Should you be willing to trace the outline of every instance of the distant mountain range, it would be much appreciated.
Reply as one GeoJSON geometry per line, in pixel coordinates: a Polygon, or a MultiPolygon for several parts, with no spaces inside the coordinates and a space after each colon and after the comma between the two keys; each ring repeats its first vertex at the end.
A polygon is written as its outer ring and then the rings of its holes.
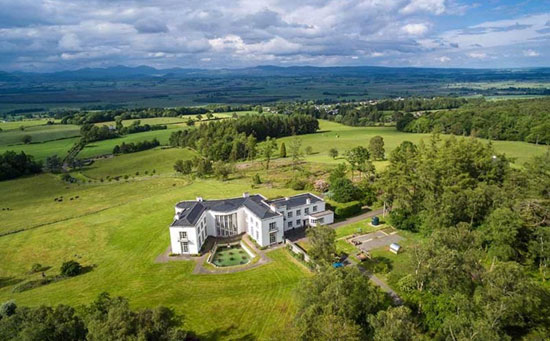
{"type": "Polygon", "coordinates": [[[499,69],[429,68],[359,66],[329,67],[297,66],[283,67],[266,65],[253,67],[234,69],[210,69],[180,68],[158,69],[147,66],[130,67],[126,66],[117,66],[105,68],[87,68],[47,73],[19,72],[6,72],[0,71],[0,82],[27,82],[31,81],[47,82],[80,81],[136,80],[162,78],[172,79],[185,78],[253,77],[356,77],[360,78],[381,76],[386,77],[394,76],[401,78],[410,76],[416,79],[426,76],[432,79],[440,77],[450,77],[472,81],[520,80],[546,79],[550,81],[550,68],[499,69]]]}

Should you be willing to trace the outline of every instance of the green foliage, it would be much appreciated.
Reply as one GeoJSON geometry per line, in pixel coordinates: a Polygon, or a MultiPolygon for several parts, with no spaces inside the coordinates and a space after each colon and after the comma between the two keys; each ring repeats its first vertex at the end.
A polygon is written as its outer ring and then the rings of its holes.
{"type": "Polygon", "coordinates": [[[286,158],[287,157],[286,146],[284,142],[280,145],[279,157],[284,158],[286,158]]]}
{"type": "Polygon", "coordinates": [[[550,144],[550,128],[549,124],[550,116],[550,100],[546,98],[510,101],[477,101],[453,111],[437,111],[426,113],[416,119],[412,116],[407,116],[397,123],[397,128],[403,131],[421,133],[433,132],[437,130],[442,133],[458,135],[471,135],[490,139],[501,140],[524,141],[543,144],[550,144]]]}
{"type": "Polygon", "coordinates": [[[334,159],[336,159],[337,156],[338,158],[339,153],[337,149],[335,148],[331,148],[329,151],[329,156],[334,159]]]}
{"type": "Polygon", "coordinates": [[[341,203],[349,202],[355,200],[360,200],[362,196],[361,190],[350,180],[346,178],[339,178],[330,184],[330,198],[335,201],[341,203]]]}
{"type": "Polygon", "coordinates": [[[124,141],[120,146],[116,145],[113,149],[113,154],[124,154],[133,153],[150,149],[154,148],[160,145],[159,140],[155,138],[151,141],[142,141],[135,143],[130,143],[126,144],[124,141]]]}
{"type": "Polygon", "coordinates": [[[314,133],[319,127],[318,121],[310,116],[300,115],[281,116],[277,115],[247,115],[231,120],[223,120],[201,124],[198,128],[174,132],[169,139],[172,146],[189,147],[193,148],[212,160],[235,160],[252,159],[255,155],[255,141],[250,139],[250,135],[257,140],[264,141],[269,137],[274,138],[296,134],[314,133]]]}
{"type": "Polygon", "coordinates": [[[270,163],[270,162],[273,155],[274,151],[277,147],[276,140],[269,137],[268,136],[265,142],[262,147],[262,156],[264,157],[265,161],[265,167],[268,171],[270,163]]]}
{"type": "Polygon", "coordinates": [[[214,175],[219,179],[224,181],[228,179],[229,175],[235,171],[235,168],[233,164],[228,163],[221,161],[218,161],[214,162],[212,167],[213,169],[214,175]]]}
{"type": "Polygon", "coordinates": [[[77,261],[71,260],[70,261],[64,262],[61,267],[60,270],[61,275],[64,276],[69,277],[73,277],[79,275],[82,271],[83,270],[81,265],[77,261]]]}
{"type": "Polygon", "coordinates": [[[370,326],[368,320],[369,314],[375,314],[380,310],[385,308],[384,295],[363,276],[356,267],[347,267],[336,269],[328,267],[306,281],[299,287],[297,297],[299,298],[296,322],[299,332],[299,337],[304,340],[314,340],[325,339],[325,332],[334,337],[328,339],[343,340],[351,340],[366,339],[370,326]]]}
{"type": "Polygon", "coordinates": [[[177,160],[174,165],[173,167],[176,172],[184,174],[190,174],[192,172],[193,162],[190,160],[177,160]]]}
{"type": "Polygon", "coordinates": [[[35,162],[33,157],[22,152],[18,154],[12,151],[8,151],[0,155],[0,181],[5,180],[11,179],[26,175],[40,173],[41,171],[41,163],[35,162]]]}
{"type": "Polygon", "coordinates": [[[383,137],[379,136],[375,136],[370,139],[368,149],[371,156],[373,160],[384,160],[385,158],[384,142],[383,137]]]}
{"type": "Polygon", "coordinates": [[[102,293],[92,304],[85,306],[78,312],[72,307],[61,305],[54,307],[45,306],[35,307],[14,307],[9,314],[0,314],[0,339],[5,340],[133,340],[147,340],[182,341],[186,339],[187,333],[180,328],[183,320],[170,309],[163,306],[151,309],[132,310],[125,298],[119,297],[111,298],[107,293],[102,293]]]}
{"type": "Polygon", "coordinates": [[[104,125],[100,127],[93,124],[85,124],[81,126],[80,132],[82,140],[88,143],[91,142],[114,138],[119,136],[116,130],[104,125]]]}
{"type": "Polygon", "coordinates": [[[25,144],[30,144],[32,141],[32,136],[30,135],[24,135],[22,138],[22,142],[25,144]]]}
{"type": "Polygon", "coordinates": [[[365,168],[365,165],[368,160],[370,156],[369,151],[365,148],[361,146],[357,146],[346,152],[346,159],[350,165],[350,168],[352,172],[352,179],[353,177],[353,172],[356,170],[362,173],[365,168]]]}
{"type": "Polygon", "coordinates": [[[417,323],[414,318],[410,309],[405,306],[401,306],[397,307],[390,307],[386,310],[381,310],[375,315],[369,315],[369,322],[373,331],[372,336],[372,341],[412,341],[421,340],[422,336],[418,328],[417,323]]]}
{"type": "Polygon", "coordinates": [[[309,183],[307,179],[296,177],[292,177],[286,184],[286,186],[295,190],[304,190],[307,186],[309,183]]]}
{"type": "Polygon", "coordinates": [[[300,138],[296,137],[292,139],[290,144],[290,148],[292,159],[293,168],[295,169],[297,168],[299,163],[303,160],[303,153],[301,149],[302,145],[302,141],[300,138]]]}
{"type": "Polygon", "coordinates": [[[253,184],[258,185],[262,183],[260,176],[258,173],[255,173],[252,178],[252,180],[253,184]]]}
{"type": "Polygon", "coordinates": [[[308,253],[312,259],[318,262],[322,262],[331,263],[333,259],[336,252],[335,235],[336,236],[334,229],[328,226],[324,225],[317,226],[308,228],[307,233],[311,247],[308,249],[308,253]]]}
{"type": "Polygon", "coordinates": [[[362,204],[358,201],[351,201],[345,203],[339,204],[336,206],[334,212],[337,217],[341,218],[345,218],[353,216],[361,212],[362,204]]]}
{"type": "Polygon", "coordinates": [[[62,171],[63,162],[59,156],[57,155],[53,155],[46,158],[44,169],[47,171],[54,173],[58,173],[62,171]]]}

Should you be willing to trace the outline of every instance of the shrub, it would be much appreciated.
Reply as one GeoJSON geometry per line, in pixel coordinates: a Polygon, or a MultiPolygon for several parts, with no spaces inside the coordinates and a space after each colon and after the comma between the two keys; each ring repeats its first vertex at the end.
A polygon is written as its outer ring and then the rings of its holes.
{"type": "Polygon", "coordinates": [[[316,191],[323,193],[327,191],[329,187],[329,185],[326,181],[322,179],[319,179],[315,181],[314,186],[313,186],[316,191]]]}
{"type": "Polygon", "coordinates": [[[73,260],[69,260],[71,261],[64,262],[61,267],[60,271],[62,276],[71,277],[79,275],[82,271],[82,266],[77,262],[73,260]]]}
{"type": "Polygon", "coordinates": [[[14,314],[17,308],[17,306],[14,301],[10,300],[3,303],[0,307],[0,317],[8,317],[14,314]]]}
{"type": "Polygon", "coordinates": [[[256,173],[252,178],[253,184],[254,184],[258,185],[262,183],[261,179],[258,173],[256,173]]]}
{"type": "Polygon", "coordinates": [[[304,190],[307,184],[308,184],[307,180],[298,178],[294,178],[287,182],[287,187],[289,187],[295,190],[304,190]]]}
{"type": "Polygon", "coordinates": [[[337,204],[334,211],[336,215],[340,218],[344,218],[349,217],[358,213],[361,211],[361,203],[358,201],[354,201],[342,204],[337,204]]]}

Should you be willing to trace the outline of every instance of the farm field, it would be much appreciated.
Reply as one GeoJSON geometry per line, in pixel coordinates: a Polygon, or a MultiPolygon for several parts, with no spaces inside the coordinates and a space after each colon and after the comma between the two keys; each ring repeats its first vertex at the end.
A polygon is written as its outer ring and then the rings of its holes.
{"type": "MultiPolygon", "coordinates": [[[[264,339],[277,334],[290,322],[295,310],[292,291],[309,273],[282,249],[268,252],[272,262],[255,269],[233,274],[215,275],[215,282],[210,275],[191,275],[194,261],[185,261],[156,264],[153,260],[169,246],[168,226],[172,220],[174,204],[179,200],[192,199],[199,195],[210,198],[239,196],[250,189],[249,179],[234,179],[224,183],[214,180],[198,180],[191,183],[184,179],[154,176],[138,178],[127,181],[86,184],[66,184],[51,173],[0,183],[0,193],[11,193],[0,197],[0,207],[10,207],[10,211],[2,213],[3,218],[2,233],[33,225],[33,229],[0,236],[0,301],[14,299],[21,305],[55,304],[62,303],[76,305],[89,302],[102,291],[128,297],[133,306],[140,307],[163,305],[168,306],[185,315],[187,327],[203,335],[228,335],[232,337],[252,336],[264,339]],[[40,274],[28,275],[29,267],[36,262],[52,267],[46,274],[54,275],[63,261],[74,258],[86,266],[94,266],[93,270],[80,276],[19,293],[12,293],[13,287],[21,282],[39,278],[40,274]],[[61,196],[65,199],[61,203],[52,200],[61,196]],[[200,310],[196,305],[189,302],[200,302],[200,310]]],[[[297,192],[287,189],[263,188],[257,190],[269,197],[293,194],[297,192]]]]}
{"type": "Polygon", "coordinates": [[[7,122],[0,121],[0,129],[4,130],[19,129],[21,126],[26,127],[45,125],[46,125],[48,121],[55,121],[57,120],[49,119],[25,119],[27,120],[9,121],[5,121],[7,122]]]}
{"type": "Polygon", "coordinates": [[[0,146],[0,153],[4,153],[6,151],[13,151],[18,152],[22,151],[33,156],[34,156],[35,160],[40,160],[44,161],[48,156],[57,155],[61,157],[64,157],[70,149],[79,139],[78,137],[74,137],[65,139],[50,141],[42,143],[33,143],[25,145],[23,144],[11,146],[0,146]]]}
{"type": "Polygon", "coordinates": [[[17,129],[13,129],[0,132],[0,146],[23,144],[23,139],[26,135],[31,137],[31,143],[38,143],[80,136],[80,126],[74,125],[35,125],[26,127],[24,130],[17,129]]]}

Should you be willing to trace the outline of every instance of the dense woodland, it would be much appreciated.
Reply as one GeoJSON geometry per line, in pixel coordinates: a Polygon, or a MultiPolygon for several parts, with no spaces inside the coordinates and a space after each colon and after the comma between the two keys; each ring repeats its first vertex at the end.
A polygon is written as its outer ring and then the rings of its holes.
{"type": "Polygon", "coordinates": [[[541,99],[495,101],[470,103],[455,110],[448,110],[429,112],[419,115],[405,114],[397,123],[397,129],[402,131],[420,133],[437,132],[458,135],[471,135],[479,137],[498,140],[525,141],[540,144],[550,144],[550,98],[539,98],[541,99]]]}
{"type": "MultiPolygon", "coordinates": [[[[370,178],[381,200],[393,207],[389,219],[393,226],[422,235],[422,242],[408,251],[411,255],[411,270],[406,274],[390,274],[389,284],[398,291],[404,301],[402,306],[393,307],[380,291],[370,283],[355,268],[335,269],[330,266],[332,255],[336,250],[334,229],[319,227],[310,230],[311,255],[321,266],[320,271],[299,290],[299,311],[296,321],[297,337],[305,340],[328,339],[353,340],[427,340],[544,340],[550,333],[550,291],[545,283],[549,280],[550,240],[550,153],[533,158],[522,170],[513,168],[505,156],[497,154],[491,146],[469,138],[449,138],[441,143],[435,135],[429,143],[417,145],[405,141],[389,155],[390,165],[381,173],[370,178]]],[[[346,175],[339,165],[331,176],[331,187],[346,175]]]]}
{"type": "Polygon", "coordinates": [[[171,146],[189,147],[197,150],[205,157],[211,160],[235,161],[245,159],[253,159],[256,155],[256,145],[258,141],[263,141],[269,137],[274,138],[313,133],[320,128],[317,119],[307,115],[246,115],[233,120],[223,120],[202,124],[195,129],[180,130],[171,134],[170,141],[171,146]]]}

